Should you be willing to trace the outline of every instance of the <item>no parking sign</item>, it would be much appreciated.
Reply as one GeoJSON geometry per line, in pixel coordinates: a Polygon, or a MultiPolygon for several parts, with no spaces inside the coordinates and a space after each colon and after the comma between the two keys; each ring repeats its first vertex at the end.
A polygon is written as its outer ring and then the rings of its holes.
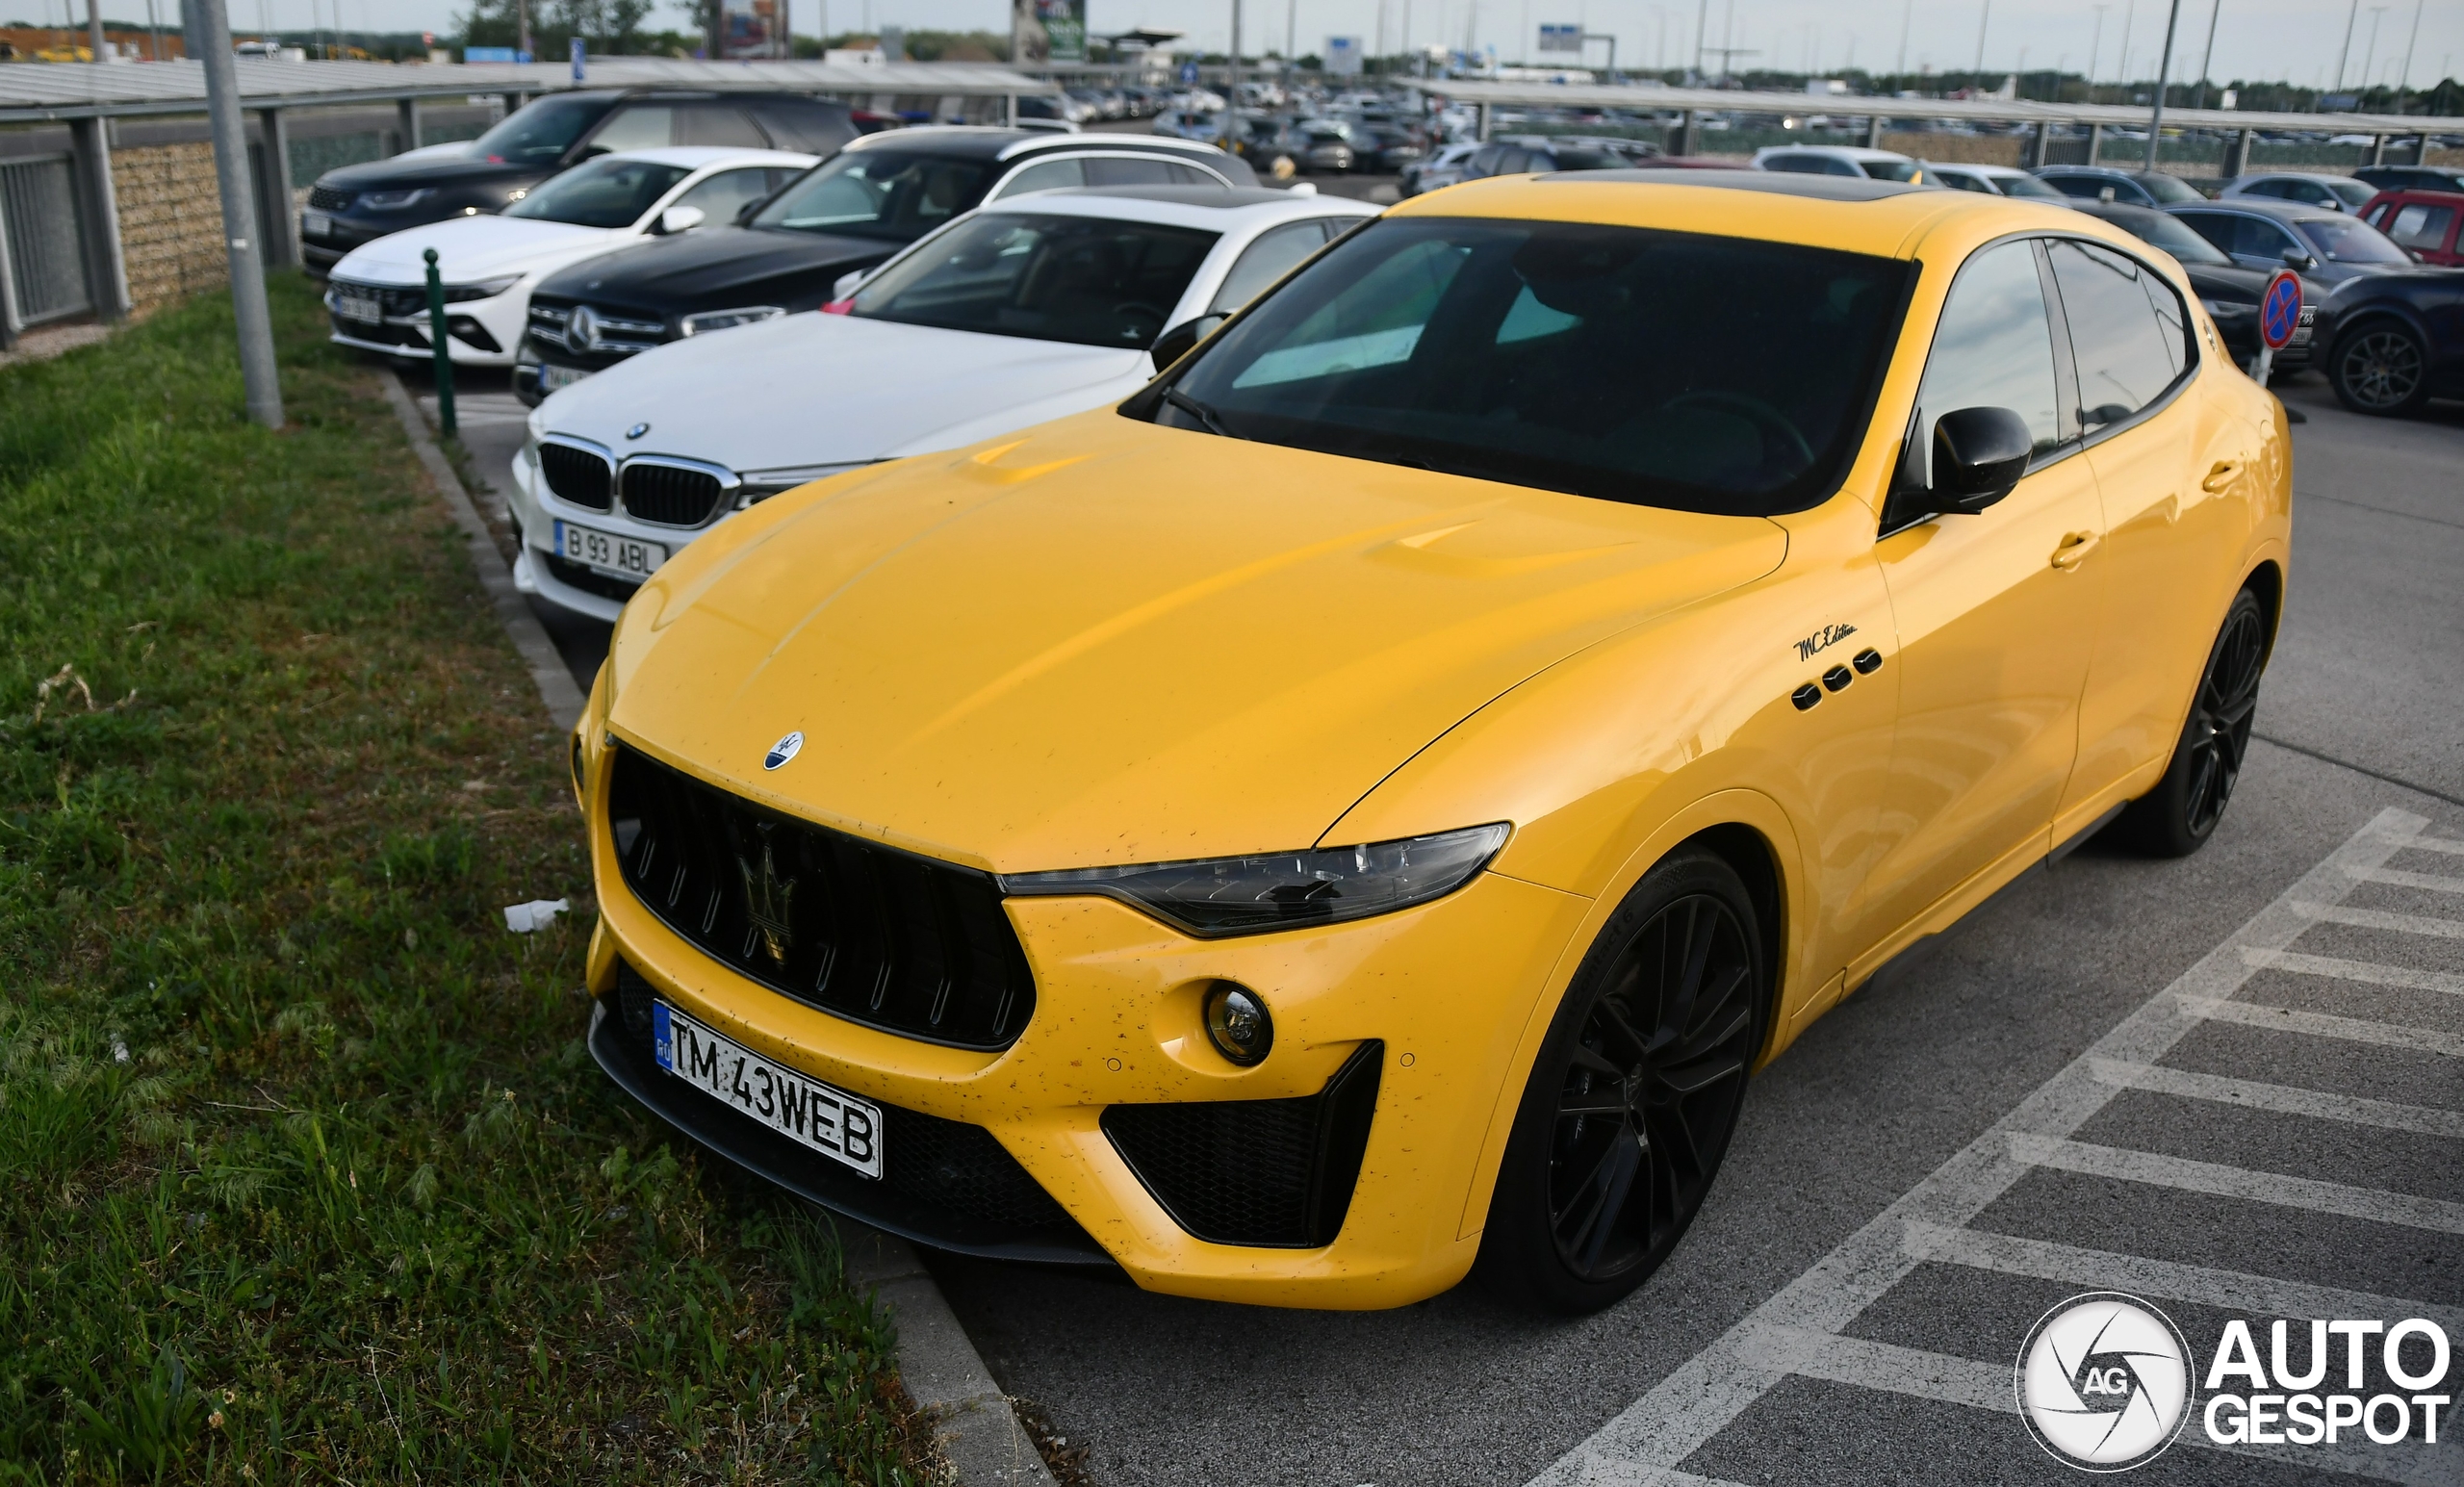
{"type": "Polygon", "coordinates": [[[2255,378],[2262,387],[2266,385],[2273,352],[2289,344],[2298,327],[2302,299],[2302,286],[2298,276],[2290,269],[2278,269],[2270,279],[2261,296],[2259,307],[2262,346],[2255,378]]]}

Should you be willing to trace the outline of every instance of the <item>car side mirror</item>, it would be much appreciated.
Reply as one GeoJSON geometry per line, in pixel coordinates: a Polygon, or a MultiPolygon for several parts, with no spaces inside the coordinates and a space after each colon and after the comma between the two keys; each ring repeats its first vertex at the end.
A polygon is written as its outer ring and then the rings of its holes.
{"type": "Polygon", "coordinates": [[[666,209],[660,216],[656,224],[656,232],[660,235],[672,235],[683,233],[702,225],[706,218],[706,214],[702,208],[691,206],[677,206],[666,209]]]}
{"type": "Polygon", "coordinates": [[[1165,330],[1151,346],[1150,354],[1154,367],[1159,372],[1179,360],[1229,318],[1220,312],[1200,316],[1165,330]]]}
{"type": "Polygon", "coordinates": [[[2015,411],[2000,407],[1969,407],[1945,412],[1935,421],[1928,502],[1936,513],[1975,515],[2009,496],[2023,475],[2034,451],[2034,440],[2024,420],[2015,411]]]}
{"type": "Polygon", "coordinates": [[[2287,267],[2299,270],[2314,269],[2317,265],[2316,258],[2297,248],[2286,248],[2282,254],[2282,260],[2287,267]]]}

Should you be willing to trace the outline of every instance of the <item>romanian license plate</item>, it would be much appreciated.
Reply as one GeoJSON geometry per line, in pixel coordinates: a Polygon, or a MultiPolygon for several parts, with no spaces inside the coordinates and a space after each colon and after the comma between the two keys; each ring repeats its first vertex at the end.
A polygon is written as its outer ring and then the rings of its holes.
{"type": "Polygon", "coordinates": [[[653,1004],[655,1057],[659,1066],[783,1135],[876,1180],[883,1174],[883,1127],[879,1106],[773,1064],[660,1002],[653,1004]]]}
{"type": "Polygon", "coordinates": [[[321,238],[330,236],[332,223],[329,216],[323,213],[311,211],[302,213],[301,229],[304,236],[321,238]]]}
{"type": "Polygon", "coordinates": [[[556,391],[583,380],[591,374],[588,371],[543,363],[538,367],[538,389],[543,395],[556,391]]]}
{"type": "Polygon", "coordinates": [[[375,325],[382,320],[382,307],[374,297],[358,295],[346,290],[336,289],[332,303],[336,316],[375,325]]]}
{"type": "Polygon", "coordinates": [[[633,578],[646,578],[663,563],[666,553],[664,546],[611,534],[558,520],[554,524],[554,544],[557,554],[603,573],[633,578]]]}

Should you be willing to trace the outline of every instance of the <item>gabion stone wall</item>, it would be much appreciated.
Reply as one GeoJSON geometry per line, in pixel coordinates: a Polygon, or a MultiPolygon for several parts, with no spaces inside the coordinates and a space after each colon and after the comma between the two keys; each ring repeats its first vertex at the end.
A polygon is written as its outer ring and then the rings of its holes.
{"type": "Polygon", "coordinates": [[[200,141],[130,147],[112,151],[112,168],[132,312],[138,316],[199,291],[228,284],[228,260],[221,239],[221,217],[211,143],[200,141]]]}

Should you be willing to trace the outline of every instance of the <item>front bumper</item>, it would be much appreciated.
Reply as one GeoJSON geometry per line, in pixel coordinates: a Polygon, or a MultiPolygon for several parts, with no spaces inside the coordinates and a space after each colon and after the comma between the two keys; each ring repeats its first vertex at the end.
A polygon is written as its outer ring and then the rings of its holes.
{"type": "Polygon", "coordinates": [[[660,543],[672,558],[692,537],[708,528],[680,529],[641,524],[614,511],[601,511],[565,502],[546,488],[530,445],[526,443],[511,463],[514,489],[507,504],[521,549],[515,569],[518,586],[564,609],[605,623],[614,623],[639,584],[598,573],[554,554],[554,522],[559,519],[617,535],[660,543]]]}
{"type": "MultiPolygon", "coordinates": [[[[1016,1041],[995,1053],[944,1046],[847,1021],[744,979],[666,927],[627,887],[602,808],[612,756],[601,695],[583,720],[594,868],[604,917],[591,958],[590,988],[606,1003],[623,975],[760,1055],[887,1107],[985,1129],[1095,1246],[1145,1289],[1219,1300],[1345,1309],[1403,1305],[1451,1287],[1471,1267],[1506,1127],[1563,954],[1590,904],[1580,897],[1485,872],[1445,900],[1348,924],[1222,940],[1194,940],[1117,902],[1099,898],[1012,898],[1003,905],[1036,980],[1036,1011],[1016,1041]],[[1108,1109],[1199,1102],[1293,1100],[1320,1094],[1362,1048],[1376,1045],[1380,1077],[1363,1156],[1340,1233],[1319,1248],[1211,1243],[1186,1230],[1105,1131],[1108,1109]],[[1240,1069],[1215,1054],[1202,1030],[1201,1000],[1215,980],[1235,980],[1266,997],[1277,1030],[1274,1053],[1255,1068],[1240,1069]]],[[[868,1179],[812,1180],[722,1131],[716,1140],[677,1121],[715,1149],[831,1207],[935,1245],[984,1253],[1022,1243],[1054,1260],[1049,1236],[962,1233],[886,1214],[868,1179]]],[[[663,1114],[711,1099],[689,1088],[645,1093],[619,1060],[602,1054],[615,1077],[663,1114]]],[[[885,1160],[899,1163],[894,1125],[885,1160]]]]}
{"type": "MultiPolygon", "coordinates": [[[[448,356],[454,365],[500,367],[513,365],[526,309],[527,287],[519,286],[485,299],[448,303],[448,356]]],[[[334,291],[329,287],[325,296],[334,344],[406,359],[425,361],[433,358],[429,318],[424,311],[411,315],[386,315],[374,323],[334,313],[334,291]]]]}

